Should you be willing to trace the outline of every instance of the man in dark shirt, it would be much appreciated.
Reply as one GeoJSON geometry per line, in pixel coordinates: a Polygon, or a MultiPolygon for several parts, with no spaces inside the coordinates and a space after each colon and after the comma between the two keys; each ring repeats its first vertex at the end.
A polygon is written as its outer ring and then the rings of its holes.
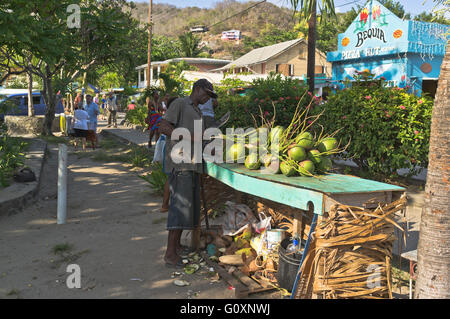
{"type": "Polygon", "coordinates": [[[167,227],[169,232],[166,252],[164,258],[166,265],[179,267],[183,266],[181,255],[183,249],[180,242],[182,230],[193,230],[199,226],[200,218],[200,175],[203,171],[202,150],[202,140],[204,127],[202,119],[202,113],[197,105],[206,103],[211,98],[218,98],[211,83],[205,79],[201,79],[194,83],[191,96],[183,98],[179,98],[173,101],[160,123],[159,131],[171,138],[167,141],[165,162],[167,166],[166,170],[169,174],[170,200],[167,227]],[[177,140],[183,128],[185,133],[183,137],[191,136],[189,141],[177,140]]]}

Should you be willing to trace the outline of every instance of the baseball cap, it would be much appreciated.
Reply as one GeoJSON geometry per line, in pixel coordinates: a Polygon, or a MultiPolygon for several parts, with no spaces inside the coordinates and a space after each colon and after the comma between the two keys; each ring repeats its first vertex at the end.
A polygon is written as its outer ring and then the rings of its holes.
{"type": "Polygon", "coordinates": [[[204,89],[212,98],[217,98],[217,95],[215,91],[214,90],[213,84],[206,79],[200,79],[193,84],[193,89],[197,88],[195,87],[200,87],[204,89]]]}

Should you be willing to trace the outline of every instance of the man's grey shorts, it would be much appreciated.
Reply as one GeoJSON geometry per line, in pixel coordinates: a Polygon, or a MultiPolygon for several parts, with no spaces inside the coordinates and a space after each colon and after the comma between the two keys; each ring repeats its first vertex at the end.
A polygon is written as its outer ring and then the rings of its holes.
{"type": "Polygon", "coordinates": [[[194,229],[199,226],[200,218],[200,176],[198,173],[191,171],[172,171],[168,177],[170,192],[170,200],[168,213],[167,230],[173,230],[180,229],[187,230],[194,229]]]}

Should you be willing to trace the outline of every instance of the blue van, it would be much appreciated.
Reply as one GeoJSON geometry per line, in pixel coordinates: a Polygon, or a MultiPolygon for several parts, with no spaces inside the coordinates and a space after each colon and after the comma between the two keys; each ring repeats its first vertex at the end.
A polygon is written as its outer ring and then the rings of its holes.
{"type": "MultiPolygon", "coordinates": [[[[19,115],[28,116],[28,94],[22,92],[20,93],[4,94],[0,99],[0,120],[3,121],[5,115],[19,115]],[[2,113],[5,109],[6,107],[6,112],[2,113]]],[[[40,92],[33,92],[32,94],[34,110],[36,115],[45,115],[46,110],[46,106],[44,102],[43,98],[40,92]]],[[[64,112],[63,102],[59,101],[55,109],[55,114],[62,113],[64,112]]]]}

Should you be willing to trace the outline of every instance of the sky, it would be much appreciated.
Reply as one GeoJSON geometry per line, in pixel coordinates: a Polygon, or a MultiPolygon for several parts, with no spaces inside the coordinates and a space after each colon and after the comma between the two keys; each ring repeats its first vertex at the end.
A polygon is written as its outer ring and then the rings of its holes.
{"type": "MultiPolygon", "coordinates": [[[[424,11],[430,12],[434,5],[433,0],[395,0],[402,4],[406,12],[414,16],[423,12],[424,11]]],[[[197,0],[153,0],[153,3],[164,3],[174,5],[178,7],[196,6],[202,8],[210,8],[214,7],[215,3],[221,1],[197,0]]],[[[334,0],[336,12],[345,12],[349,10],[359,4],[361,5],[365,4],[367,0],[334,0]]],[[[288,7],[289,0],[270,0],[268,1],[280,6],[288,7]]],[[[148,2],[148,0],[133,0],[136,2],[148,2]]],[[[240,2],[250,2],[247,0],[237,0],[240,2]]]]}

